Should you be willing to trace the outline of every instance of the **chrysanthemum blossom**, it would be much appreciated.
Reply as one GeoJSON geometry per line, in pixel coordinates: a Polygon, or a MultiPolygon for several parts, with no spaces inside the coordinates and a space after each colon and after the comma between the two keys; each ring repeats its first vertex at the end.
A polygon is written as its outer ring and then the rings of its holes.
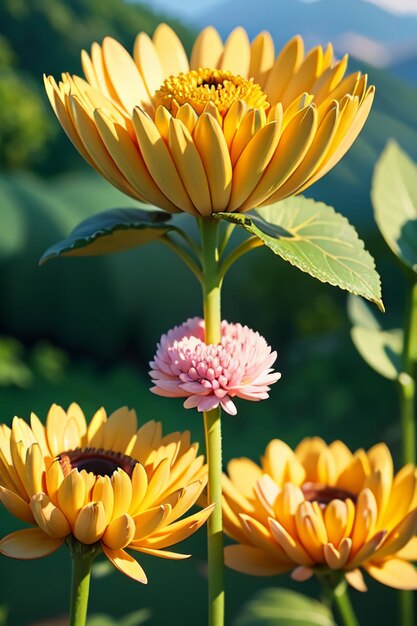
{"type": "Polygon", "coordinates": [[[3,424],[0,428],[0,499],[9,512],[33,527],[11,533],[0,540],[0,554],[18,559],[35,559],[54,553],[70,536],[82,544],[98,546],[117,569],[139,582],[146,583],[147,579],[142,567],[126,550],[172,559],[182,559],[188,556],[164,550],[195,532],[208,519],[212,506],[187,517],[182,517],[197,500],[207,482],[207,469],[201,456],[197,456],[198,444],[191,444],[188,431],[162,436],[161,424],[153,421],[146,423],[138,430],[135,412],[122,407],[107,418],[104,408],[99,410],[88,425],[79,406],[73,403],[66,412],[56,404],[51,407],[44,427],[35,414],[31,415],[30,427],[23,419],[15,417],[11,428],[3,424]]]}
{"type": "Polygon", "coordinates": [[[306,580],[316,571],[340,571],[354,588],[362,591],[366,590],[361,568],[380,583],[399,589],[417,589],[417,571],[410,561],[417,561],[417,470],[412,464],[407,465],[394,475],[392,458],[387,446],[381,443],[366,452],[362,449],[353,453],[339,440],[328,445],[320,438],[303,439],[294,451],[280,440],[273,440],[268,444],[260,466],[245,458],[232,460],[228,467],[229,477],[224,476],[223,495],[224,502],[223,513],[226,533],[239,543],[226,547],[225,557],[228,567],[252,575],[270,575],[291,571],[294,580],[306,580]]]}
{"type": "Polygon", "coordinates": [[[218,211],[246,211],[299,193],[326,174],[346,153],[362,129],[372,105],[374,86],[367,87],[367,76],[357,72],[346,76],[347,58],[335,61],[332,46],[314,48],[305,54],[303,40],[297,35],[277,54],[269,32],[261,32],[251,43],[244,29],[237,27],[223,43],[217,31],[209,26],[197,36],[189,60],[179,38],[168,25],[160,24],[151,38],[143,31],[137,36],[132,57],[122,45],[108,36],[101,44],[93,43],[90,53],[81,52],[85,79],[64,73],[58,84],[51,75],[45,78],[46,89],[52,106],[67,135],[87,162],[116,187],[128,195],[171,212],[183,211],[204,218],[218,211]]]}
{"type": "Polygon", "coordinates": [[[223,321],[221,325],[221,342],[217,345],[205,343],[205,331],[204,320],[195,317],[172,329],[161,337],[154,360],[150,362],[151,370],[150,375],[155,386],[150,389],[155,393],[167,397],[186,397],[184,408],[197,408],[199,412],[212,410],[220,406],[231,415],[235,415],[237,410],[232,398],[237,397],[247,400],[255,401],[268,398],[269,385],[277,381],[281,375],[271,370],[277,356],[259,333],[239,324],[233,324],[223,321]]]}

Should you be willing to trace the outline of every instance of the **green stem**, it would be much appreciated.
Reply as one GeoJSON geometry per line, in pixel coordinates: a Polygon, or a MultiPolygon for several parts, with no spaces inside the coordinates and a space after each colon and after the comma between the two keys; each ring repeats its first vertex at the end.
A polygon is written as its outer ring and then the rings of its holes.
{"type": "MultiPolygon", "coordinates": [[[[215,507],[208,521],[207,527],[208,545],[209,610],[209,626],[224,626],[224,573],[223,540],[222,505],[221,499],[222,491],[221,487],[222,473],[221,424],[220,408],[204,413],[204,422],[208,468],[208,504],[215,503],[215,507]]],[[[221,285],[222,281],[219,271],[219,258],[218,241],[219,223],[211,220],[200,220],[200,226],[202,243],[203,287],[203,296],[206,344],[218,344],[220,340],[221,310],[221,285]]]]}
{"type": "Polygon", "coordinates": [[[97,553],[95,546],[87,546],[70,537],[67,541],[71,553],[72,561],[72,578],[70,608],[70,626],[85,626],[86,622],[89,593],[91,570],[92,563],[97,553]]]}
{"type": "Polygon", "coordinates": [[[327,571],[317,575],[322,585],[326,597],[331,605],[336,607],[338,613],[342,621],[343,626],[359,626],[359,621],[358,621],[351,603],[348,591],[348,585],[343,575],[336,571],[332,572],[327,571]]]}
{"type": "MultiPolygon", "coordinates": [[[[402,460],[403,464],[416,464],[416,435],[415,412],[415,379],[417,355],[417,281],[413,275],[409,291],[404,327],[403,370],[398,379],[399,387],[401,422],[401,432],[402,460]]],[[[400,626],[414,626],[414,599],[411,591],[400,591],[400,626]]]]}

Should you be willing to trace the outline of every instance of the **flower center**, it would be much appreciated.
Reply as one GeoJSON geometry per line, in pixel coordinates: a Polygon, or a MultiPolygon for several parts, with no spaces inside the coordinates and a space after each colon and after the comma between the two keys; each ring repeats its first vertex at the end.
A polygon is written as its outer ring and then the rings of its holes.
{"type": "Polygon", "coordinates": [[[336,499],[343,500],[351,499],[355,504],[357,499],[355,494],[346,490],[321,484],[321,483],[306,482],[301,487],[306,500],[312,502],[316,502],[321,506],[327,506],[331,501],[336,499]]]}
{"type": "Polygon", "coordinates": [[[80,448],[62,453],[58,458],[60,463],[65,477],[74,469],[91,472],[95,475],[107,476],[111,477],[114,471],[120,468],[131,476],[134,468],[138,461],[126,455],[114,451],[88,447],[90,448],[80,448]]]}
{"type": "Polygon", "coordinates": [[[234,101],[241,100],[252,108],[265,109],[269,107],[266,95],[258,84],[253,82],[253,79],[248,80],[238,75],[234,75],[230,72],[212,69],[200,69],[168,77],[156,92],[153,99],[155,106],[163,105],[175,116],[179,107],[187,103],[192,106],[197,114],[201,114],[208,103],[213,103],[221,114],[225,114],[228,109],[234,101]]]}

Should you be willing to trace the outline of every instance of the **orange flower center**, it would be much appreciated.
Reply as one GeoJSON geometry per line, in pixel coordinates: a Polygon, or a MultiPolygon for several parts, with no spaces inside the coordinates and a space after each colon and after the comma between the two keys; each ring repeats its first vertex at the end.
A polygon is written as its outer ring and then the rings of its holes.
{"type": "Polygon", "coordinates": [[[311,502],[316,502],[321,506],[325,507],[333,500],[337,499],[342,501],[349,499],[356,503],[357,497],[355,494],[346,490],[335,487],[324,485],[320,483],[306,482],[301,486],[305,499],[311,502]]]}
{"type": "Polygon", "coordinates": [[[62,453],[58,458],[60,463],[65,477],[74,469],[91,472],[95,475],[107,476],[111,477],[114,471],[120,468],[131,476],[134,468],[138,461],[128,456],[114,451],[90,447],[86,448],[80,448],[62,453]]]}
{"type": "Polygon", "coordinates": [[[250,108],[268,109],[269,105],[266,95],[258,84],[253,82],[253,79],[247,80],[240,76],[227,71],[215,70],[206,68],[183,73],[167,78],[156,92],[153,99],[155,107],[162,105],[175,115],[179,107],[187,103],[194,109],[197,114],[201,114],[209,103],[215,104],[220,114],[225,114],[233,102],[240,100],[244,101],[250,108]]]}

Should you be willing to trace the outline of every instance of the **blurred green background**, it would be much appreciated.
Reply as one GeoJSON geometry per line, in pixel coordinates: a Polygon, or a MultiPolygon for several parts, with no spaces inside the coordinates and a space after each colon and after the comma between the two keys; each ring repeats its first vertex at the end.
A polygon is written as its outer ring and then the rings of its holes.
{"type": "MultiPolygon", "coordinates": [[[[188,429],[202,442],[201,419],[178,402],[159,398],[149,393],[148,364],[161,333],[188,317],[201,314],[200,293],[194,278],[169,251],[159,244],[104,258],[62,259],[38,268],[38,260],[46,248],[67,234],[82,219],[103,209],[136,205],[90,171],[62,132],[43,91],[42,73],[80,72],[79,51],[110,33],[130,48],[139,29],[151,33],[163,17],[144,7],[115,0],[1,0],[0,5],[0,387],[1,419],[9,424],[15,414],[26,418],[33,409],[43,419],[52,401],[65,405],[77,400],[89,417],[101,404],[111,411],[123,404],[136,408],[140,422],[161,418],[166,430],[188,429]]],[[[239,403],[237,417],[224,417],[224,462],[237,455],[258,459],[270,438],[279,437],[294,445],[304,436],[321,435],[328,441],[340,437],[352,447],[368,447],[380,439],[387,442],[398,459],[399,441],[396,390],[365,365],[352,346],[346,312],[346,294],[315,281],[283,263],[266,250],[256,250],[235,265],[224,285],[223,316],[231,321],[240,321],[260,331],[278,352],[277,366],[283,378],[272,390],[270,400],[259,404],[239,403]]],[[[364,131],[345,159],[323,180],[308,190],[308,195],[333,205],[355,224],[377,262],[383,281],[387,326],[401,324],[404,290],[401,271],[396,267],[374,225],[369,195],[373,167],[388,138],[393,136],[412,157],[417,158],[417,89],[383,70],[366,67],[378,89],[375,106],[364,131]]],[[[142,557],[150,585],[143,587],[116,573],[93,580],[90,613],[105,613],[117,619],[139,608],[150,609],[149,625],[204,625],[206,608],[205,535],[203,530],[186,543],[194,558],[178,563],[142,557]]],[[[65,549],[43,561],[21,563],[0,558],[0,603],[8,607],[7,624],[21,626],[49,618],[54,625],[67,608],[70,561],[65,549]]],[[[354,594],[354,601],[369,626],[394,623],[395,593],[371,583],[368,595],[354,594]]],[[[250,578],[228,571],[228,625],[250,593],[267,585],[294,585],[285,577],[270,580],[250,578]]],[[[190,50],[196,32],[175,21],[169,20],[190,50]]],[[[1,535],[18,527],[14,519],[0,510],[1,535]]],[[[314,584],[296,587],[316,594],[314,584]]],[[[353,59],[349,68],[359,67],[353,59]]]]}

